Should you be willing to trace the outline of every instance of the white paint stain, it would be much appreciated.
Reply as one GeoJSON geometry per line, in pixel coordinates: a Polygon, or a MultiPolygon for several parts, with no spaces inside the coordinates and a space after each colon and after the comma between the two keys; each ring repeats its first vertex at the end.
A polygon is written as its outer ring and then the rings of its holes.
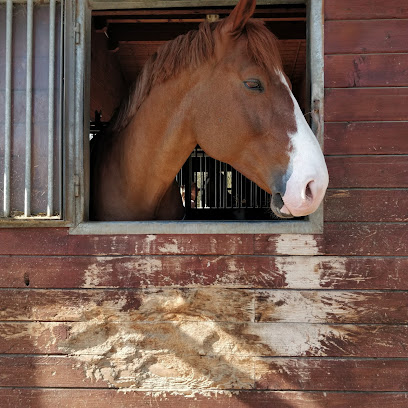
{"type": "Polygon", "coordinates": [[[318,245],[313,235],[293,234],[281,234],[276,239],[276,253],[282,255],[319,255],[319,250],[318,245]]]}
{"type": "Polygon", "coordinates": [[[84,272],[84,282],[82,286],[84,288],[89,288],[100,287],[104,277],[108,274],[112,274],[113,270],[111,263],[114,258],[109,257],[103,258],[101,257],[97,259],[95,263],[90,265],[84,272]]]}
{"type": "Polygon", "coordinates": [[[277,257],[275,260],[275,266],[278,272],[283,275],[285,279],[286,287],[292,289],[318,289],[335,280],[345,279],[346,275],[346,258],[317,257],[297,256],[290,256],[286,257],[277,257]]]}
{"type": "Polygon", "coordinates": [[[161,246],[157,249],[162,253],[176,254],[181,252],[178,246],[178,243],[176,239],[174,239],[173,238],[172,243],[167,243],[162,246],[161,246]]]}

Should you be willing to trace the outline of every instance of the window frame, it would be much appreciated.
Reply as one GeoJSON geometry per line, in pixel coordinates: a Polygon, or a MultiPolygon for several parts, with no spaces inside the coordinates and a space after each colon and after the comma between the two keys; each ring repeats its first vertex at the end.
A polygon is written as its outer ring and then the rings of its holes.
{"type": "MultiPolygon", "coordinates": [[[[323,204],[304,220],[242,221],[138,221],[118,222],[88,221],[89,193],[89,142],[87,137],[89,129],[89,118],[91,47],[91,14],[93,10],[114,9],[163,8],[218,6],[234,6],[238,0],[147,0],[125,1],[90,0],[86,2],[67,1],[65,13],[65,81],[64,132],[66,144],[65,167],[65,218],[68,222],[71,234],[89,235],[98,234],[251,234],[280,234],[284,233],[309,234],[318,234],[323,232],[323,204]]],[[[312,128],[321,146],[323,145],[324,122],[323,117],[324,98],[323,19],[323,0],[258,0],[257,4],[307,4],[307,75],[309,79],[311,99],[311,110],[315,112],[312,128]]]]}

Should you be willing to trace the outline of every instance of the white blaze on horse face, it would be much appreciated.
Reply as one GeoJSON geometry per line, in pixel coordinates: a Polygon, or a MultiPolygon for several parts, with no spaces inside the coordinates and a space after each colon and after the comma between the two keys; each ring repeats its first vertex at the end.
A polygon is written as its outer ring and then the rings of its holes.
{"type": "Polygon", "coordinates": [[[287,181],[285,193],[282,198],[284,204],[280,211],[281,213],[294,216],[304,216],[313,213],[319,206],[324,197],[328,184],[329,178],[327,168],[321,148],[315,136],[307,123],[301,110],[289,87],[284,75],[280,73],[281,80],[287,87],[293,102],[297,129],[295,133],[289,134],[291,142],[292,148],[288,170],[289,178],[287,181]]]}

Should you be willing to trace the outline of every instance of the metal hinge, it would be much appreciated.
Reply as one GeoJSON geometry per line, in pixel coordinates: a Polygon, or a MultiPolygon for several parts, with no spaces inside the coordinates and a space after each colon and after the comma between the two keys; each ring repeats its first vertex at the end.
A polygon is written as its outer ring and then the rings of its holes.
{"type": "Polygon", "coordinates": [[[76,45],[80,44],[81,40],[81,27],[80,23],[77,23],[74,27],[75,43],[76,45]]]}
{"type": "Polygon", "coordinates": [[[75,197],[79,197],[80,193],[80,180],[78,175],[74,175],[74,193],[75,197]]]}

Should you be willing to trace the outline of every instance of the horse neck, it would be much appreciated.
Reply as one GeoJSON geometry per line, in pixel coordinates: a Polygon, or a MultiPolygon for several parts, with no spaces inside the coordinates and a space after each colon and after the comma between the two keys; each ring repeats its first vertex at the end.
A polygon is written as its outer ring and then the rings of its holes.
{"type": "MultiPolygon", "coordinates": [[[[124,131],[117,136],[111,157],[116,163],[112,182],[116,183],[118,191],[126,192],[124,206],[130,210],[129,218],[148,219],[160,218],[160,207],[169,207],[178,205],[179,192],[170,191],[176,175],[193,149],[196,143],[192,133],[189,111],[191,104],[191,97],[188,89],[182,89],[180,84],[189,83],[182,78],[167,82],[154,88],[124,131]]],[[[165,214],[163,218],[170,217],[165,214]]]]}

